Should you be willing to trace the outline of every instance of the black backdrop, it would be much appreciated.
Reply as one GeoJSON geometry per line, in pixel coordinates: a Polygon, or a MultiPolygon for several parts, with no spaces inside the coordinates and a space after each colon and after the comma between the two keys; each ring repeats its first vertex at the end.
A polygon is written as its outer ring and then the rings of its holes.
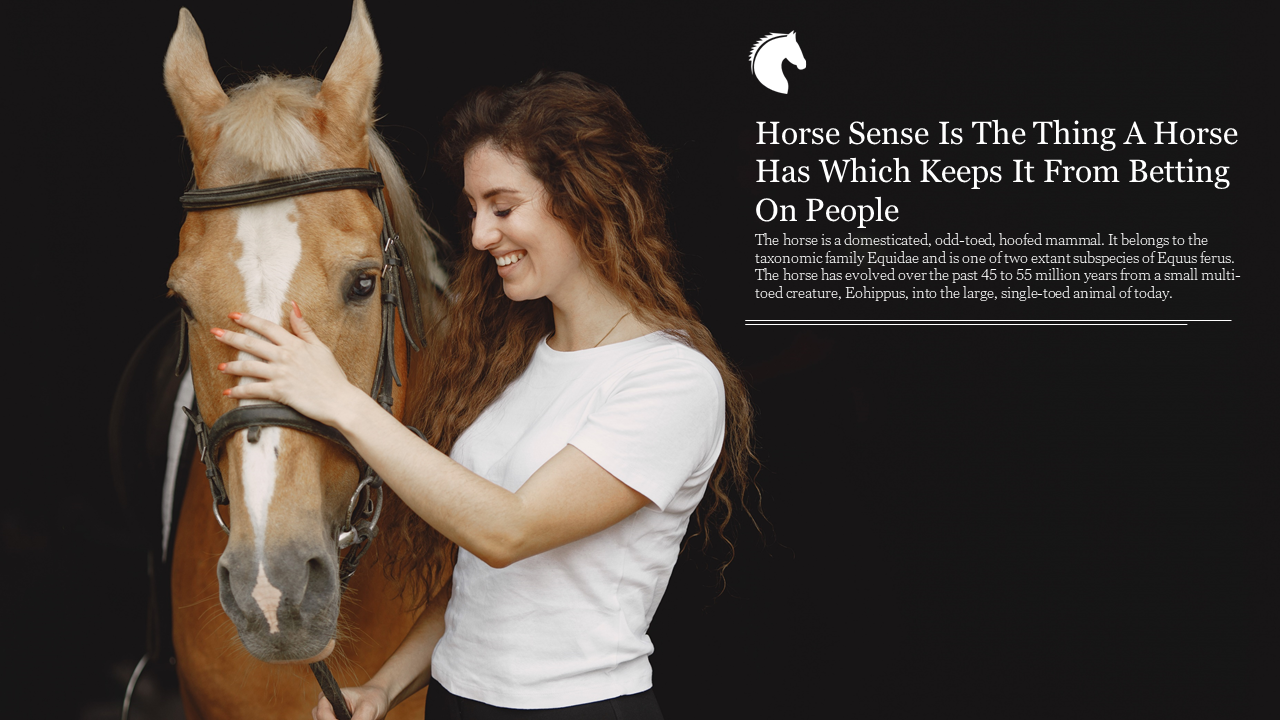
{"type": "MultiPolygon", "coordinates": [[[[1065,7],[1031,17],[1024,7],[885,10],[786,3],[756,17],[686,4],[640,10],[455,5],[441,10],[374,2],[370,11],[383,53],[380,125],[445,235],[456,239],[455,192],[429,157],[445,110],[475,86],[517,82],[541,68],[574,70],[615,87],[657,143],[671,152],[671,227],[685,259],[688,295],[750,383],[757,409],[767,539],[743,531],[724,594],[696,555],[684,558],[653,625],[655,684],[669,718],[826,716],[835,700],[857,717],[1245,717],[1274,666],[1255,663],[1260,508],[1249,453],[1271,433],[1245,419],[1261,404],[1264,325],[1261,208],[1244,200],[1259,190],[1267,152],[1257,106],[1269,94],[1250,37],[1261,18],[1175,4],[1145,15],[1065,7]],[[745,327],[745,318],[890,316],[875,306],[770,305],[753,299],[753,207],[759,196],[816,193],[847,201],[879,193],[904,208],[897,232],[1200,232],[1237,257],[1242,281],[1190,289],[1161,309],[1135,304],[1051,311],[1057,316],[1231,319],[1230,323],[1176,327],[745,327]],[[1229,191],[1193,186],[1011,188],[928,187],[762,189],[752,181],[758,157],[814,162],[811,149],[763,150],[751,144],[756,120],[842,128],[855,119],[888,127],[995,119],[1013,125],[1054,118],[1111,126],[1160,120],[1240,129],[1236,148],[1195,149],[1196,160],[1232,165],[1229,191]],[[809,68],[788,68],[790,95],[770,94],[753,81],[744,60],[757,37],[798,30],[809,68]]],[[[179,7],[100,5],[63,14],[30,5],[15,24],[31,86],[26,132],[9,135],[23,171],[37,173],[10,210],[28,223],[11,283],[22,289],[17,334],[38,339],[12,378],[40,420],[20,435],[42,451],[20,462],[17,475],[42,491],[4,509],[4,549],[39,593],[5,595],[34,619],[20,637],[41,682],[22,695],[53,716],[104,717],[142,649],[146,578],[142,542],[121,517],[106,471],[106,418],[116,380],[136,343],[168,309],[163,286],[183,215],[176,201],[191,172],[180,129],[161,84],[161,62],[179,7]],[[38,368],[63,379],[52,392],[30,379],[38,368]],[[84,410],[70,423],[57,410],[73,403],[84,410]]],[[[347,29],[344,3],[192,2],[219,77],[232,85],[260,69],[323,75],[347,29]]],[[[990,164],[1021,156],[1007,148],[968,147],[947,157],[990,164]]],[[[1035,311],[962,306],[951,316],[1035,317],[1035,311]]],[[[1099,158],[1066,148],[1063,158],[1099,158]]]]}

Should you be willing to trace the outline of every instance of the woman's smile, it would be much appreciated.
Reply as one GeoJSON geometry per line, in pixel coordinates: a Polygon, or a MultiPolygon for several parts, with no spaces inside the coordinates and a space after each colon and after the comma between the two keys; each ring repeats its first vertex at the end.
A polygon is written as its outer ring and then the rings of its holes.
{"type": "Polygon", "coordinates": [[[499,275],[505,279],[514,269],[513,266],[520,262],[528,253],[521,250],[504,254],[496,257],[495,260],[499,270],[499,275]]]}

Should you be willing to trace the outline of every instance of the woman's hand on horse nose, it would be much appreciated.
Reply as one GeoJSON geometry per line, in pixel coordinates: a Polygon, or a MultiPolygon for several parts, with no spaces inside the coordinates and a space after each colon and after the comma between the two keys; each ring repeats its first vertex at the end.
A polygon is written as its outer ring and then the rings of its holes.
{"type": "Polygon", "coordinates": [[[239,384],[225,390],[223,394],[235,399],[265,399],[287,404],[302,413],[322,421],[329,412],[325,402],[327,398],[339,396],[349,385],[345,373],[337,363],[328,347],[321,343],[296,310],[291,315],[292,333],[274,322],[250,314],[233,313],[229,316],[235,323],[262,336],[255,337],[248,334],[215,328],[211,331],[220,342],[252,356],[221,364],[218,369],[226,374],[256,378],[263,382],[239,384]]]}

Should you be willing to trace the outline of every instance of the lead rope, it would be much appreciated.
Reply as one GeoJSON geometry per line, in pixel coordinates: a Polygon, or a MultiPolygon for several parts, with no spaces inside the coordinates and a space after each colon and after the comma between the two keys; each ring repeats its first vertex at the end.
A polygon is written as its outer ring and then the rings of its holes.
{"type": "Polygon", "coordinates": [[[323,693],[330,703],[337,720],[351,720],[352,716],[336,680],[323,660],[309,664],[311,669],[323,693]]]}

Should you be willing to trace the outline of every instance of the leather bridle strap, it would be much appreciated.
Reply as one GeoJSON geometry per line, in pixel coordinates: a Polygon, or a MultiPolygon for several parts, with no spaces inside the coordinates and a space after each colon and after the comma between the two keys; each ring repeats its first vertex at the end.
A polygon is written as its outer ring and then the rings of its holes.
{"type": "MultiPolygon", "coordinates": [[[[284,427],[308,433],[337,444],[355,457],[363,470],[366,466],[356,450],[340,431],[305,416],[290,407],[275,402],[265,402],[260,404],[241,406],[225,413],[210,428],[205,424],[198,409],[183,408],[196,431],[196,444],[205,467],[215,505],[227,505],[228,500],[223,479],[217,461],[221,448],[232,435],[241,430],[248,430],[248,442],[257,443],[262,426],[284,427]]],[[[215,508],[215,515],[222,521],[215,508]]]]}
{"type": "Polygon", "coordinates": [[[356,168],[345,168],[313,172],[290,178],[283,178],[205,189],[193,189],[180,196],[180,202],[186,210],[211,210],[273,200],[324,191],[347,189],[356,189],[370,191],[381,190],[384,186],[381,174],[372,170],[356,168]]]}
{"type": "Polygon", "coordinates": [[[213,456],[229,436],[242,429],[250,429],[249,443],[258,442],[253,432],[253,427],[270,426],[284,427],[309,433],[339,445],[352,455],[358,457],[358,453],[341,432],[330,426],[308,418],[292,408],[278,403],[271,402],[259,404],[241,406],[238,413],[225,413],[209,430],[208,442],[213,456]]]}

